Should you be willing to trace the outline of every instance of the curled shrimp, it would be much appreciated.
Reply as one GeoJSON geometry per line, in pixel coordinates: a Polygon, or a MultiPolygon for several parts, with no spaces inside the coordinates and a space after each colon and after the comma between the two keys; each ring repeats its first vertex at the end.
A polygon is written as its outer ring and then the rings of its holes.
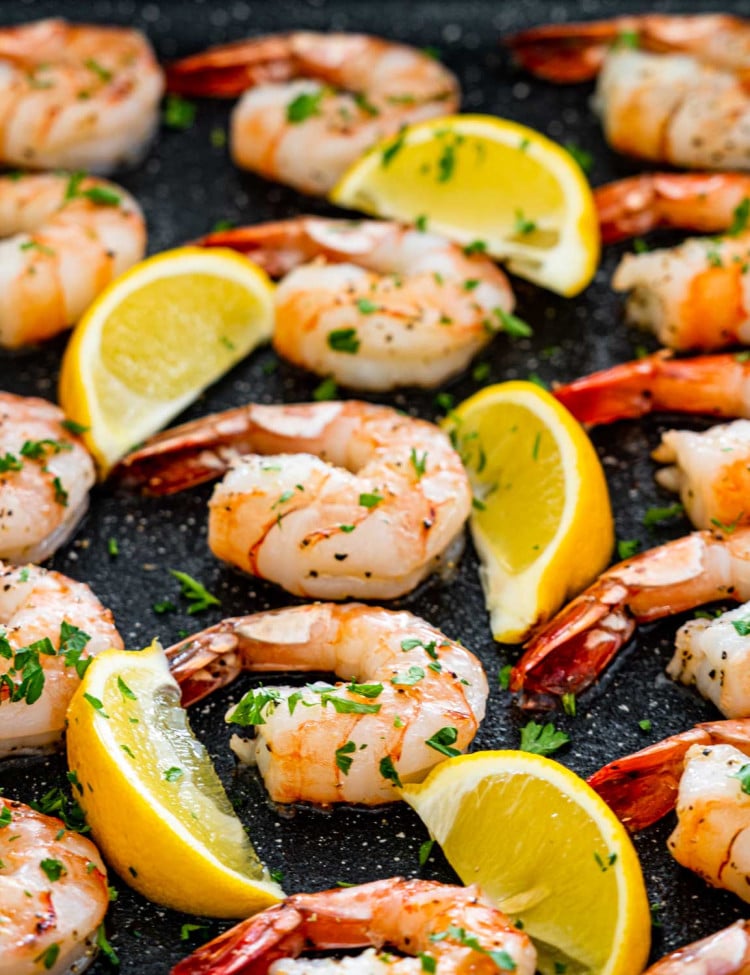
{"type": "Polygon", "coordinates": [[[725,354],[701,356],[685,359],[673,358],[669,352],[663,350],[649,356],[599,371],[554,389],[554,396],[583,424],[596,425],[645,416],[653,412],[679,412],[729,418],[736,417],[750,419],[750,364],[744,355],[725,354]]]}
{"type": "Polygon", "coordinates": [[[146,247],[145,221],[137,204],[122,188],[98,179],[60,174],[0,176],[0,237],[5,238],[0,243],[0,346],[13,348],[49,338],[75,323],[99,293],[116,277],[142,258],[146,247]]]}
{"type": "Polygon", "coordinates": [[[460,537],[471,506],[471,490],[461,460],[444,433],[431,423],[401,414],[391,408],[352,401],[265,406],[253,404],[203,418],[160,434],[121,461],[117,474],[155,494],[166,494],[226,474],[209,501],[209,544],[215,555],[254,575],[271,580],[293,594],[315,598],[391,598],[409,591],[450,556],[447,552],[460,537]]]}
{"type": "Polygon", "coordinates": [[[648,51],[690,54],[709,64],[742,74],[750,65],[750,23],[746,19],[723,14],[678,15],[645,14],[632,16],[620,16],[605,20],[544,25],[521,32],[506,39],[517,58],[526,69],[544,79],[560,83],[580,82],[592,79],[598,74],[612,45],[618,42],[634,45],[648,51]]]}
{"type": "Polygon", "coordinates": [[[609,243],[646,233],[658,227],[671,227],[710,233],[730,230],[736,224],[743,223],[742,216],[750,196],[750,175],[736,172],[728,173],[646,173],[623,179],[598,187],[594,192],[603,242],[609,243]]]}
{"type": "Polygon", "coordinates": [[[395,975],[416,975],[421,971],[436,970],[447,975],[469,972],[479,975],[513,971],[517,975],[534,975],[537,954],[527,934],[515,928],[507,916],[491,905],[476,886],[459,887],[426,880],[408,880],[398,877],[346,888],[292,896],[232,928],[173,967],[171,975],[265,975],[270,968],[290,974],[304,970],[292,960],[306,950],[344,949],[371,946],[375,948],[358,957],[356,971],[391,972],[395,975]],[[385,946],[403,952],[407,957],[384,956],[381,951],[385,946]]]}
{"type": "Polygon", "coordinates": [[[353,603],[344,605],[317,603],[230,619],[184,640],[168,651],[171,672],[181,687],[185,707],[235,679],[240,672],[329,671],[350,683],[308,685],[306,689],[276,686],[249,691],[226,718],[235,725],[255,725],[255,740],[233,746],[242,760],[257,764],[272,800],[284,803],[303,801],[326,805],[335,802],[376,804],[400,799],[395,787],[403,781],[419,781],[444,757],[467,749],[483,717],[489,687],[481,664],[470,652],[415,615],[353,603]]]}
{"type": "Polygon", "coordinates": [[[110,647],[122,648],[122,641],[114,625],[112,613],[104,608],[88,586],[54,571],[48,571],[36,565],[13,566],[0,563],[0,758],[46,751],[59,745],[65,726],[67,707],[91,657],[110,647]]]}
{"type": "Polygon", "coordinates": [[[419,49],[364,34],[296,32],[247,40],[216,47],[173,64],[168,71],[168,89],[184,94],[235,97],[245,93],[232,114],[230,146],[235,164],[315,195],[328,193],[351,163],[379,140],[396,134],[402,126],[457,111],[460,97],[457,80],[443,65],[419,49]]]}
{"type": "Polygon", "coordinates": [[[746,600],[750,598],[750,528],[742,528],[724,538],[707,531],[695,532],[621,562],[604,572],[596,582],[566,606],[526,644],[524,654],[514,668],[511,677],[511,689],[524,692],[531,703],[552,696],[580,692],[590,685],[632,635],[637,623],[652,621],[719,599],[746,600]]]}
{"type": "Polygon", "coordinates": [[[750,921],[739,920],[728,927],[706,938],[678,950],[661,959],[648,968],[644,975],[747,975],[750,970],[750,921]]]}
{"type": "Polygon", "coordinates": [[[48,557],[70,537],[88,507],[88,493],[95,480],[94,462],[77,435],[72,432],[61,409],[45,400],[0,392],[0,557],[18,562],[26,560],[41,561],[48,557]]]}
{"type": "Polygon", "coordinates": [[[63,169],[107,172],[122,164],[139,160],[158,123],[158,106],[164,87],[163,74],[145,35],[132,29],[86,24],[70,24],[59,18],[0,29],[0,73],[3,81],[0,96],[0,160],[11,165],[41,169],[63,169]]]}
{"type": "Polygon", "coordinates": [[[385,221],[349,221],[300,216],[290,220],[214,233],[198,242],[204,246],[229,246],[249,255],[273,275],[285,276],[276,292],[276,317],[273,343],[277,352],[288,360],[350,387],[384,391],[400,385],[434,386],[461,371],[501,326],[504,314],[513,310],[513,296],[507,277],[484,255],[467,256],[459,246],[437,235],[385,221]]]}
{"type": "Polygon", "coordinates": [[[97,849],[89,839],[67,830],[59,819],[42,814],[19,802],[0,796],[0,811],[3,827],[0,831],[0,910],[3,920],[0,930],[0,975],[37,975],[41,972],[57,975],[83,972],[95,958],[94,939],[110,902],[106,871],[97,849]]]}

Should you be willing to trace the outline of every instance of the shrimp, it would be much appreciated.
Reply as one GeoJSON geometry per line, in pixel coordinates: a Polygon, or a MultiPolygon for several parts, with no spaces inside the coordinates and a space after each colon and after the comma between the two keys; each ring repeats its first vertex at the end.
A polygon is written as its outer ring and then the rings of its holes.
{"type": "Polygon", "coordinates": [[[209,501],[209,544],[215,555],[252,574],[273,581],[293,594],[315,598],[393,598],[409,591],[439,565],[452,562],[451,548],[460,540],[471,505],[471,486],[458,454],[451,446],[448,437],[431,423],[401,414],[393,409],[352,400],[268,406],[253,404],[209,416],[162,433],[122,460],[115,473],[153,494],[167,494],[227,473],[209,501]]]}
{"type": "Polygon", "coordinates": [[[249,691],[227,716],[230,723],[255,726],[255,740],[234,746],[241,760],[257,764],[273,802],[306,801],[324,805],[335,802],[376,804],[400,799],[395,787],[403,781],[419,781],[443,758],[468,748],[484,715],[488,687],[482,665],[470,652],[415,615],[354,603],[345,605],[317,603],[230,619],[184,640],[167,651],[171,672],[181,686],[183,705],[189,705],[236,678],[241,671],[330,671],[350,683],[308,685],[304,690],[292,687],[268,687],[249,691]]]}
{"type": "Polygon", "coordinates": [[[606,571],[586,590],[566,606],[533,636],[511,674],[511,689],[525,692],[530,703],[540,703],[546,696],[580,692],[589,686],[631,636],[637,623],[652,621],[719,599],[750,600],[750,528],[742,528],[723,538],[706,531],[695,532],[621,562],[606,571]]]}
{"type": "Polygon", "coordinates": [[[517,975],[534,975],[537,954],[527,934],[517,929],[506,915],[496,909],[476,886],[460,887],[427,880],[396,877],[356,886],[308,894],[297,894],[235,926],[176,965],[171,975],[262,975],[310,971],[310,966],[292,961],[306,950],[349,949],[371,945],[375,948],[352,960],[355,971],[399,975],[416,975],[425,969],[451,975],[463,972],[486,975],[512,971],[517,975]],[[407,957],[385,956],[380,950],[386,946],[404,953],[407,957]]]}
{"type": "Polygon", "coordinates": [[[137,162],[142,156],[158,124],[158,106],[164,87],[163,75],[145,35],[131,29],[87,24],[70,24],[59,18],[0,29],[0,160],[6,164],[37,169],[65,169],[107,172],[125,163],[137,162]]]}
{"type": "Polygon", "coordinates": [[[669,465],[656,472],[656,480],[661,486],[678,494],[689,518],[695,527],[703,529],[715,528],[730,534],[740,525],[750,525],[750,420],[737,420],[731,423],[715,426],[701,433],[688,430],[669,430],[664,433],[660,444],[651,455],[656,461],[669,465]]]}
{"type": "Polygon", "coordinates": [[[22,567],[0,564],[0,758],[47,751],[59,745],[65,725],[67,707],[91,658],[108,647],[122,648],[122,641],[114,625],[112,613],[104,608],[88,586],[58,573],[30,564],[22,567]]]}
{"type": "Polygon", "coordinates": [[[708,64],[742,74],[750,67],[750,20],[722,14],[676,15],[646,14],[620,16],[605,20],[539,26],[509,37],[506,42],[526,69],[544,79],[560,83],[574,83],[593,79],[599,72],[612,45],[618,43],[636,46],[648,51],[690,54],[708,64]]]}
{"type": "Polygon", "coordinates": [[[739,607],[715,617],[690,619],[677,631],[674,654],[666,669],[669,676],[685,685],[694,686],[703,697],[711,701],[726,718],[750,718],[750,602],[739,607]]]}
{"type": "Polygon", "coordinates": [[[96,953],[93,941],[109,905],[106,869],[94,844],[84,836],[67,830],[61,820],[42,814],[19,802],[0,796],[0,813],[3,827],[0,831],[0,913],[4,921],[0,927],[0,975],[37,975],[41,972],[58,975],[83,972],[92,962],[96,953]]]}
{"type": "Polygon", "coordinates": [[[18,562],[26,560],[41,561],[47,558],[70,537],[88,507],[88,493],[95,480],[95,468],[91,457],[59,408],[45,400],[0,392],[0,557],[18,562]]]}
{"type": "Polygon", "coordinates": [[[717,933],[674,952],[658,961],[647,970],[643,975],[750,975],[750,921],[740,920],[717,933]]]}
{"type": "Polygon", "coordinates": [[[594,193],[603,242],[609,243],[646,233],[658,227],[671,227],[710,233],[729,231],[736,226],[744,228],[750,196],[750,175],[738,172],[724,173],[647,173],[615,181],[597,188],[594,193]]]}
{"type": "Polygon", "coordinates": [[[482,255],[467,256],[459,246],[439,236],[385,221],[350,221],[300,217],[280,222],[214,233],[198,242],[204,246],[229,246],[248,254],[272,274],[285,277],[276,292],[275,350],[289,361],[354,388],[383,391],[400,385],[435,386],[464,369],[472,358],[502,326],[505,314],[513,310],[513,296],[508,280],[490,259],[482,255]]]}
{"type": "Polygon", "coordinates": [[[15,176],[0,176],[0,237],[5,238],[0,243],[0,347],[13,348],[50,338],[75,323],[100,292],[116,277],[142,258],[146,247],[145,221],[137,204],[122,188],[98,179],[84,178],[79,174],[40,174],[15,176]]]}
{"type": "Polygon", "coordinates": [[[745,355],[723,354],[682,359],[672,358],[669,352],[663,350],[644,358],[605,369],[558,387],[553,391],[556,398],[582,423],[589,425],[605,424],[623,419],[639,418],[653,412],[680,412],[730,418],[735,417],[750,419],[750,363],[745,355]]]}
{"type": "Polygon", "coordinates": [[[452,113],[458,109],[460,95],[457,79],[440,63],[421,50],[364,34],[296,32],[241,41],[215,48],[173,64],[168,71],[168,89],[184,94],[235,97],[245,93],[232,114],[230,148],[236,164],[311,194],[327,194],[351,163],[382,138],[396,135],[404,125],[452,113]]]}

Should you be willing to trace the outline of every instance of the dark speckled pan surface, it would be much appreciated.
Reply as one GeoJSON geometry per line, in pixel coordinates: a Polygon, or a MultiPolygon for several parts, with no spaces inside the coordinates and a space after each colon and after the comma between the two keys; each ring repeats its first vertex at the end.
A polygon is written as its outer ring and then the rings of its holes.
{"type": "MultiPolygon", "coordinates": [[[[147,32],[164,60],[192,53],[214,43],[291,28],[370,31],[421,46],[434,46],[463,82],[463,109],[497,114],[532,125],[560,142],[573,141],[594,155],[593,184],[637,172],[637,165],[608,151],[589,105],[590,85],[560,88],[534,81],[514,66],[497,42],[503,34],[541,22],[652,9],[671,11],[722,9],[717,3],[574,2],[449,0],[335,0],[227,0],[220,2],[105,0],[5,0],[0,5],[0,24],[62,14],[73,19],[133,25],[147,32]]],[[[212,558],[205,543],[207,487],[165,500],[148,500],[104,487],[94,491],[90,510],[75,538],[50,561],[54,568],[89,583],[112,610],[128,647],[140,647],[157,635],[168,646],[182,630],[192,631],[225,617],[285,605],[291,600],[271,585],[241,575],[212,558]],[[222,608],[190,618],[169,567],[187,570],[221,598],[222,608]],[[179,610],[158,616],[151,606],[169,597],[179,610]],[[120,556],[108,556],[109,538],[117,538],[120,556]]],[[[417,850],[428,834],[415,815],[401,804],[368,812],[344,807],[328,813],[302,808],[280,812],[271,807],[255,774],[235,772],[223,716],[228,704],[257,681],[246,676],[190,713],[194,730],[206,744],[259,853],[270,868],[283,871],[286,891],[323,889],[340,881],[357,883],[397,874],[452,880],[454,875],[437,850],[420,871],[417,850]]],[[[140,200],[148,217],[151,253],[179,244],[209,230],[218,219],[255,223],[307,212],[334,213],[333,207],[234,169],[224,148],[212,147],[211,130],[227,126],[230,104],[201,101],[194,126],[187,133],[163,130],[140,167],[115,177],[140,200]]],[[[664,674],[678,618],[643,629],[602,680],[579,701],[578,716],[557,718],[572,740],[558,758],[585,776],[608,760],[718,715],[695,695],[672,684],[664,674]],[[648,716],[653,724],[647,735],[637,723],[648,716]]],[[[479,359],[489,365],[489,382],[535,375],[560,382],[634,356],[635,347],[650,341],[624,327],[621,301],[607,286],[621,249],[608,248],[594,283],[578,298],[567,301],[517,280],[518,314],[534,326],[534,339],[511,341],[499,335],[479,359]]],[[[492,686],[489,713],[475,741],[475,748],[516,747],[526,718],[498,688],[496,674],[515,652],[493,643],[486,620],[474,553],[469,545],[455,578],[447,584],[434,579],[398,603],[464,641],[484,662],[492,686]]],[[[635,838],[651,900],[659,905],[653,959],[750,913],[734,895],[714,891],[671,859],[664,845],[672,824],[669,820],[635,838]]],[[[689,531],[687,521],[649,531],[642,525],[645,508],[669,502],[655,485],[649,453],[674,418],[663,416],[595,431],[594,439],[610,483],[619,538],[638,538],[646,548],[689,531]]],[[[106,930],[121,959],[122,975],[160,975],[193,948],[229,925],[213,920],[181,941],[181,925],[197,920],[152,906],[113,876],[119,896],[109,911],[106,930]]],[[[266,348],[236,368],[187,412],[185,419],[248,401],[285,402],[309,399],[319,380],[282,363],[266,348]]],[[[54,398],[63,339],[42,348],[0,358],[0,385],[10,391],[54,398]]],[[[65,761],[59,756],[0,770],[4,794],[29,802],[64,780],[65,761]]],[[[408,390],[382,400],[430,419],[438,415],[433,394],[408,390]]],[[[479,388],[469,373],[446,387],[460,400],[479,388]]],[[[90,971],[105,975],[112,967],[100,959],[90,971]]],[[[750,4],[736,4],[735,12],[750,14],[750,4]]]]}

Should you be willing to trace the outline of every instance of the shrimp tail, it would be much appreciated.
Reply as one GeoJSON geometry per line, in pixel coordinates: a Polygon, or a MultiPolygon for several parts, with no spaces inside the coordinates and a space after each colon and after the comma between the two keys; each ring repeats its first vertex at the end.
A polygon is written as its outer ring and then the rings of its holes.
{"type": "Polygon", "coordinates": [[[728,927],[706,938],[678,950],[661,959],[647,969],[644,975],[745,975],[750,964],[750,921],[739,920],[728,927]]]}
{"type": "Polygon", "coordinates": [[[619,34],[635,29],[638,18],[623,17],[586,23],[554,24],[540,26],[512,35],[505,39],[505,44],[510,47],[519,63],[528,71],[538,77],[551,82],[568,84],[589,81],[598,75],[609,47],[619,34]]]}
{"type": "Polygon", "coordinates": [[[167,90],[179,95],[236,98],[249,88],[263,83],[288,81],[294,74],[294,63],[288,37],[282,34],[256,39],[243,40],[213,47],[205,51],[172,63],[166,70],[167,90]]]}
{"type": "Polygon", "coordinates": [[[526,705],[534,707],[542,703],[546,695],[558,696],[582,691],[591,684],[633,633],[636,624],[623,607],[629,591],[616,580],[604,578],[569,604],[527,644],[524,654],[512,671],[510,685],[512,691],[524,691],[526,705]]]}
{"type": "Polygon", "coordinates": [[[744,388],[750,375],[750,364],[731,354],[700,356],[689,359],[674,359],[666,349],[652,355],[591,374],[554,390],[555,397],[582,423],[590,425],[604,424],[624,419],[638,418],[657,411],[695,413],[724,417],[750,417],[750,403],[746,402],[744,388]]]}

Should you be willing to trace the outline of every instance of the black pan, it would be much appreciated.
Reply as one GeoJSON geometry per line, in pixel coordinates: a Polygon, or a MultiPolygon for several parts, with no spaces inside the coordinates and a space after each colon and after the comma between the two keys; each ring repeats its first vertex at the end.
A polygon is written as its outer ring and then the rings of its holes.
{"type": "MultiPolygon", "coordinates": [[[[532,80],[513,65],[498,44],[500,35],[555,18],[637,12],[643,3],[590,0],[585,4],[529,0],[525,2],[362,0],[226,0],[222,3],[179,0],[35,0],[0,6],[0,22],[6,24],[53,15],[131,25],[147,31],[163,59],[186,55],[213,43],[292,28],[363,30],[438,49],[463,82],[464,109],[494,113],[530,124],[562,142],[572,140],[595,156],[592,180],[596,184],[637,171],[637,166],[607,150],[589,105],[590,85],[559,88],[532,80]]],[[[74,539],[51,560],[53,567],[89,583],[112,610],[128,647],[141,647],[157,634],[165,645],[222,617],[288,604],[291,600],[275,587],[239,574],[214,560],[205,545],[207,487],[165,500],[146,500],[105,487],[94,490],[90,511],[74,539]],[[221,597],[223,608],[188,617],[168,568],[185,569],[221,597]],[[158,616],[151,606],[169,597],[179,611],[158,616]],[[108,556],[108,538],[118,539],[119,557],[108,556]]],[[[276,811],[253,774],[234,770],[223,713],[253,681],[248,677],[193,710],[192,727],[206,744],[260,854],[270,868],[282,870],[286,891],[322,889],[340,881],[358,883],[397,874],[455,880],[438,851],[420,871],[417,850],[428,834],[416,816],[400,803],[373,811],[338,808],[327,814],[308,808],[276,811]]],[[[151,252],[179,244],[208,230],[219,218],[251,223],[307,212],[334,213],[333,207],[234,169],[224,149],[211,147],[210,131],[227,123],[229,104],[201,101],[195,125],[187,132],[163,131],[142,165],[118,178],[142,202],[149,221],[151,252]]],[[[717,715],[713,709],[663,676],[678,618],[642,630],[601,681],[579,701],[578,716],[556,718],[573,740],[557,757],[584,776],[607,761],[717,715]],[[645,734],[637,723],[648,716],[653,728],[645,734]]],[[[518,313],[535,327],[534,339],[513,342],[499,335],[480,359],[490,365],[489,382],[537,374],[547,381],[564,380],[633,357],[636,345],[650,343],[622,325],[622,302],[607,287],[620,250],[610,247],[594,283],[577,299],[564,300],[517,280],[518,313]]],[[[399,603],[462,640],[482,657],[493,687],[488,714],[474,747],[515,747],[526,719],[494,679],[515,651],[494,644],[486,621],[474,552],[468,547],[455,579],[446,584],[433,579],[399,603]]],[[[651,901],[659,905],[652,958],[720,928],[750,911],[734,896],[711,889],[671,859],[664,844],[673,824],[670,819],[636,837],[651,901]]],[[[594,438],[610,482],[619,538],[638,538],[646,548],[690,531],[686,521],[648,531],[641,522],[646,507],[668,503],[654,484],[649,452],[674,418],[663,417],[596,430],[594,438]]],[[[160,975],[195,946],[228,926],[211,920],[182,940],[182,925],[197,919],[155,907],[112,876],[119,897],[108,913],[107,930],[127,975],[160,975]]],[[[319,380],[278,361],[270,350],[262,350],[235,369],[188,411],[186,418],[256,399],[271,402],[307,400],[319,380]]],[[[63,340],[0,360],[0,386],[13,392],[54,397],[63,340]]],[[[64,781],[65,761],[60,756],[0,770],[4,794],[29,802],[64,781]]],[[[439,414],[432,393],[408,391],[382,399],[430,418],[439,414]]],[[[479,384],[468,374],[447,387],[460,401],[479,384]]],[[[107,960],[98,960],[91,971],[99,975],[112,971],[107,960]]],[[[677,11],[687,7],[663,1],[658,9],[677,11]]],[[[721,9],[707,0],[699,9],[721,9]]]]}

